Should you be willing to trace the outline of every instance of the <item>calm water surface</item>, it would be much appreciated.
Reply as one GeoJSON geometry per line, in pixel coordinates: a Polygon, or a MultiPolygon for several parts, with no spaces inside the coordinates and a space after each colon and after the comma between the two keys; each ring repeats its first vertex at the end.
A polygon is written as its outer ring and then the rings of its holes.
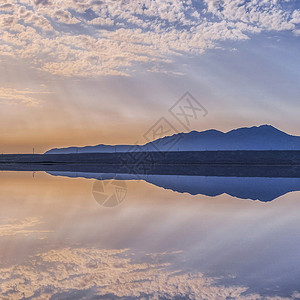
{"type": "Polygon", "coordinates": [[[299,183],[296,178],[279,181],[246,179],[190,178],[179,177],[175,178],[154,176],[137,180],[133,178],[117,178],[122,180],[110,180],[109,175],[103,182],[85,178],[71,178],[57,174],[21,172],[0,172],[0,299],[273,299],[300,299],[300,192],[296,190],[299,183]]]}

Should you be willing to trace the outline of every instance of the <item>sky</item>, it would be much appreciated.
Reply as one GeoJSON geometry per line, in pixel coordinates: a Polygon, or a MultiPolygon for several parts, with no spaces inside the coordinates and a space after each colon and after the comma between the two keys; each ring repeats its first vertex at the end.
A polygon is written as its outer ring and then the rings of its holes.
{"type": "Polygon", "coordinates": [[[118,1],[76,0],[0,0],[0,124],[1,128],[0,153],[31,153],[34,147],[37,154],[54,147],[77,146],[102,144],[146,143],[145,134],[163,118],[175,132],[214,129],[226,131],[239,127],[270,124],[290,134],[300,135],[299,102],[300,88],[300,0],[169,0],[122,0],[118,1]],[[187,91],[203,110],[189,126],[184,126],[169,111],[187,91]]]}

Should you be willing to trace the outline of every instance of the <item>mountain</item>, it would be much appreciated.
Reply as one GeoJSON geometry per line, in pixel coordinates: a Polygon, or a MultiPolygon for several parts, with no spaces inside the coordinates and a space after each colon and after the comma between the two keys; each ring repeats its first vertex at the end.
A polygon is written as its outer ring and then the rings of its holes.
{"type": "Polygon", "coordinates": [[[122,152],[141,151],[207,151],[234,150],[300,150],[300,137],[287,134],[270,125],[262,125],[257,127],[243,128],[236,129],[225,133],[214,129],[200,132],[196,131],[192,131],[188,133],[181,133],[170,136],[167,136],[141,146],[127,145],[120,145],[114,146],[101,144],[96,146],[57,148],[47,151],[46,154],[88,153],[93,153],[97,152],[104,153],[122,152]]]}

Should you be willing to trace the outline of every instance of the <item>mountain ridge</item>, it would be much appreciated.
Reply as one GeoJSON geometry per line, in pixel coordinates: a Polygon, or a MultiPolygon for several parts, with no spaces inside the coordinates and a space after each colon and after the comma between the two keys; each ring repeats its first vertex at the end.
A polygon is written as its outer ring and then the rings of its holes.
{"type": "Polygon", "coordinates": [[[50,149],[44,154],[90,153],[103,153],[124,152],[141,151],[198,151],[255,150],[300,150],[300,137],[288,134],[270,125],[265,124],[259,126],[243,127],[224,132],[215,129],[211,129],[203,131],[193,131],[186,133],[177,133],[173,135],[163,137],[142,145],[109,145],[101,144],[93,146],[58,148],[50,149]]]}

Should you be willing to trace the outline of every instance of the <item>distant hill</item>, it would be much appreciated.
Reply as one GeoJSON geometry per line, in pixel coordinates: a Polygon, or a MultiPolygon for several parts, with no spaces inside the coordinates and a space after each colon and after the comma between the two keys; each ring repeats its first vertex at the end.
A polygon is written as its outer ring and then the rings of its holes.
{"type": "MultiPolygon", "coordinates": [[[[225,133],[214,129],[200,132],[194,131],[187,133],[181,133],[161,138],[141,146],[139,146],[139,151],[199,151],[238,150],[300,150],[300,137],[290,135],[270,125],[262,125],[257,127],[243,128],[236,129],[225,133]]],[[[101,144],[96,146],[76,147],[63,148],[57,149],[57,148],[47,151],[46,154],[88,153],[102,153],[125,152],[135,151],[135,145],[120,145],[114,146],[101,144]]]]}

